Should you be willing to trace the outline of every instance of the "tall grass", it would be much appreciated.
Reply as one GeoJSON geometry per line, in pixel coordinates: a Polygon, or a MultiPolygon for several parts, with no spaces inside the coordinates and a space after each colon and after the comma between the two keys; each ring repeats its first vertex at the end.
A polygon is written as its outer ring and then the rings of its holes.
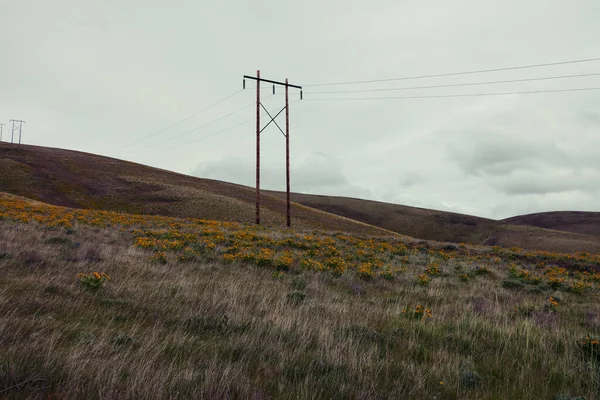
{"type": "Polygon", "coordinates": [[[134,235],[124,230],[76,225],[68,229],[0,220],[0,398],[16,399],[29,398],[144,399],[168,398],[313,399],[327,398],[502,399],[553,399],[581,396],[594,400],[600,393],[600,360],[583,343],[586,337],[600,337],[600,317],[598,287],[579,293],[559,291],[510,277],[503,259],[479,272],[468,257],[456,258],[440,265],[440,274],[432,275],[428,285],[418,285],[413,277],[432,268],[428,253],[416,250],[407,256],[406,271],[388,279],[371,279],[355,274],[295,270],[283,272],[242,262],[225,263],[209,254],[186,262],[151,263],[148,251],[134,246],[134,235]],[[112,277],[101,289],[90,290],[80,283],[77,273],[106,272],[112,277]],[[420,305],[431,310],[431,318],[419,318],[402,311],[420,305]],[[554,310],[548,298],[558,299],[554,310]],[[517,282],[513,286],[501,284],[505,281],[517,282]],[[459,280],[459,272],[469,276],[459,280]]]}

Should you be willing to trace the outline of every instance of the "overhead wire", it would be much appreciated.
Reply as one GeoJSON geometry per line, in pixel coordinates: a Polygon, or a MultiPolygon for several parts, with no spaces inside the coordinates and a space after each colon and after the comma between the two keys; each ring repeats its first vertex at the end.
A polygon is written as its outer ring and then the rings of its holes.
{"type": "Polygon", "coordinates": [[[594,76],[600,75],[600,72],[596,73],[593,73],[557,76],[529,78],[478,82],[473,82],[450,84],[405,87],[389,88],[368,89],[348,90],[329,91],[305,92],[305,95],[354,93],[373,92],[395,91],[439,88],[458,87],[499,84],[524,82],[574,78],[594,76]]]}
{"type": "MultiPolygon", "coordinates": [[[[342,85],[385,82],[404,80],[430,78],[502,71],[541,67],[598,61],[600,61],[600,58],[585,59],[573,60],[497,68],[467,71],[402,77],[383,79],[326,83],[303,85],[307,87],[342,85]]],[[[350,91],[335,91],[306,93],[307,95],[314,94],[327,94],[393,91],[438,88],[482,85],[544,80],[573,78],[587,76],[600,75],[600,73],[591,73],[589,74],[584,74],[561,76],[495,81],[438,85],[398,88],[391,88],[369,89],[350,91]]],[[[120,148],[128,147],[153,137],[195,117],[228,100],[243,91],[245,89],[240,89],[210,105],[157,131],[138,139],[124,145],[120,148]]],[[[251,105],[250,104],[233,112],[186,131],[180,134],[151,145],[147,147],[153,147],[183,136],[203,128],[243,110],[251,105]]],[[[428,98],[451,97],[484,96],[501,95],[505,93],[497,94],[444,95],[434,96],[413,96],[393,97],[396,98],[428,98]]],[[[543,91],[546,92],[585,90],[596,90],[594,89],[569,89],[563,90],[543,91]]],[[[538,93],[543,93],[540,91],[533,91],[529,92],[516,92],[513,94],[538,93]]],[[[264,88],[270,88],[269,85],[264,88]]]]}
{"type": "Polygon", "coordinates": [[[131,142],[122,146],[121,148],[125,148],[137,143],[155,136],[180,124],[196,116],[201,114],[210,109],[224,102],[243,91],[243,89],[239,89],[241,90],[236,91],[216,102],[212,104],[189,116],[177,121],[174,123],[153,133],[131,142]]]}
{"type": "MultiPolygon", "coordinates": [[[[254,121],[256,121],[256,117],[252,117],[254,118],[249,119],[231,127],[224,129],[218,131],[212,134],[198,138],[192,141],[181,144],[158,152],[152,155],[155,155],[170,151],[181,147],[190,145],[221,134],[230,131],[254,121]]],[[[301,100],[299,99],[288,103],[291,105],[301,100]]],[[[278,110],[276,108],[270,111],[273,112],[278,110]]]]}
{"type": "Polygon", "coordinates": [[[172,140],[182,137],[191,133],[202,129],[231,116],[246,109],[256,103],[248,103],[247,105],[227,114],[212,120],[202,125],[195,127],[184,132],[178,135],[167,138],[164,140],[147,146],[144,148],[154,147],[172,140]]]}
{"type": "MultiPolygon", "coordinates": [[[[585,59],[562,61],[556,62],[515,66],[456,72],[434,74],[381,79],[311,84],[303,86],[310,87],[361,84],[441,77],[523,69],[599,61],[600,57],[585,59]]],[[[306,96],[326,94],[361,93],[441,88],[499,84],[558,79],[565,79],[600,75],[600,73],[588,73],[568,75],[479,82],[405,87],[331,91],[313,92],[305,92],[306,96]]],[[[599,90],[600,87],[560,89],[489,93],[406,96],[376,97],[335,97],[313,98],[307,97],[306,100],[384,100],[407,99],[450,98],[513,95],[528,94],[584,91],[599,90]]],[[[243,89],[234,92],[197,112],[177,121],[172,124],[153,133],[131,142],[121,147],[127,147],[153,137],[174,127],[228,100],[243,91],[243,89]]],[[[256,103],[253,102],[208,122],[156,143],[148,145],[144,148],[154,147],[179,138],[202,129],[242,111],[256,103]]],[[[158,152],[157,154],[197,142],[234,129],[250,122],[255,119],[251,119],[229,128],[224,129],[210,135],[158,152]]]]}
{"type": "Polygon", "coordinates": [[[556,89],[546,90],[539,90],[525,91],[509,92],[487,93],[456,94],[444,95],[434,95],[412,96],[377,97],[342,97],[320,98],[307,98],[304,100],[313,101],[338,100],[383,100],[406,99],[419,99],[442,98],[473,97],[493,96],[512,95],[532,94],[541,93],[575,92],[578,91],[587,91],[600,90],[600,87],[591,87],[587,88],[556,89]]]}
{"type": "Polygon", "coordinates": [[[330,86],[343,85],[360,84],[369,83],[386,82],[404,80],[419,79],[439,77],[453,76],[503,71],[534,68],[551,66],[600,61],[600,58],[590,58],[588,59],[571,60],[556,62],[524,65],[499,68],[495,68],[476,70],[456,72],[434,74],[411,76],[399,77],[383,79],[363,80],[338,82],[322,83],[303,85],[305,87],[330,86]]]}
{"type": "MultiPolygon", "coordinates": [[[[600,90],[600,87],[593,87],[523,91],[461,94],[373,97],[322,97],[312,98],[311,95],[334,94],[380,92],[473,86],[538,81],[558,79],[567,79],[600,75],[600,72],[555,76],[500,80],[490,81],[403,87],[389,88],[372,88],[368,89],[304,92],[305,100],[312,101],[376,100],[427,99],[497,96],[535,94],[600,90]]],[[[524,69],[600,61],[600,57],[585,59],[495,68],[414,76],[408,76],[392,78],[311,84],[302,86],[309,87],[348,85],[390,82],[395,81],[444,77],[524,69]]],[[[185,122],[232,98],[245,90],[240,89],[212,104],[155,132],[122,146],[121,148],[128,147],[156,136],[185,122]]],[[[252,102],[238,109],[181,133],[145,147],[143,149],[154,147],[169,142],[205,128],[236,114],[252,106],[256,102],[252,102]]],[[[237,124],[202,137],[161,150],[152,155],[157,155],[199,142],[234,130],[256,120],[256,116],[237,124]]],[[[261,86],[261,89],[270,89],[272,86],[261,86]]],[[[274,97],[274,93],[268,97],[274,97]]],[[[290,103],[296,103],[299,99],[290,103]]]]}
{"type": "MultiPolygon", "coordinates": [[[[254,102],[247,104],[247,105],[227,114],[212,120],[202,125],[195,127],[184,132],[178,135],[169,137],[162,141],[149,145],[143,148],[154,147],[172,140],[179,138],[188,134],[202,129],[242,111],[255,104],[254,102]]],[[[275,94],[271,94],[266,98],[269,99],[275,96],[283,94],[284,93],[277,93],[275,94]]]]}
{"type": "Polygon", "coordinates": [[[253,121],[257,118],[252,118],[234,126],[229,128],[224,129],[214,133],[183,144],[178,145],[158,152],[153,154],[154,155],[160,154],[166,152],[185,146],[213,137],[234,129],[249,123],[253,121]]]}

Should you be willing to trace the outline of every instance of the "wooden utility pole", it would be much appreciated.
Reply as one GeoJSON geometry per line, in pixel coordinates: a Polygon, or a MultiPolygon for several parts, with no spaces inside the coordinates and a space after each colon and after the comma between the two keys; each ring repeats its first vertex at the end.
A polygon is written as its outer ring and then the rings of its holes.
{"type": "Polygon", "coordinates": [[[291,215],[290,174],[290,159],[289,136],[289,88],[295,88],[300,90],[300,99],[302,99],[302,86],[289,84],[287,79],[283,82],[275,81],[261,78],[259,69],[255,77],[244,75],[243,87],[245,90],[245,78],[257,81],[257,100],[256,133],[256,224],[260,224],[260,135],[272,122],[277,126],[286,139],[286,195],[287,203],[286,214],[287,226],[291,228],[291,215]],[[260,101],[260,87],[262,81],[273,85],[273,93],[275,93],[275,85],[285,86],[285,106],[273,117],[260,101]],[[286,128],[284,132],[275,119],[285,110],[286,112],[286,128]],[[260,110],[261,106],[270,118],[270,120],[265,126],[261,128],[260,121],[260,110]]]}
{"type": "Polygon", "coordinates": [[[260,132],[261,134],[260,125],[260,70],[257,70],[257,89],[256,112],[256,216],[255,223],[259,225],[260,223],[260,132]]]}
{"type": "Polygon", "coordinates": [[[289,98],[288,94],[289,90],[288,80],[286,77],[285,84],[285,99],[286,121],[286,132],[285,136],[286,142],[286,197],[287,201],[286,214],[286,221],[287,227],[291,227],[291,215],[290,174],[290,159],[289,136],[289,98]]]}

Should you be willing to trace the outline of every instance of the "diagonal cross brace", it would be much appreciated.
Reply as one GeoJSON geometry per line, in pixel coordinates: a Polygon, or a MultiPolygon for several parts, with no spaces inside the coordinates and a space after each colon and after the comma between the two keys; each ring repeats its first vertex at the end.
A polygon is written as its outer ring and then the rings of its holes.
{"type": "Polygon", "coordinates": [[[259,133],[262,133],[271,123],[272,121],[276,125],[283,135],[285,137],[286,135],[279,125],[277,123],[275,120],[286,108],[286,107],[283,108],[273,117],[269,112],[264,106],[261,102],[260,104],[261,106],[271,119],[260,131],[259,133]]]}
{"type": "Polygon", "coordinates": [[[286,211],[287,226],[291,228],[291,202],[290,189],[289,136],[289,98],[288,93],[290,87],[300,89],[300,100],[302,100],[302,87],[297,85],[290,85],[287,79],[283,82],[268,80],[260,77],[260,70],[257,70],[256,77],[251,77],[244,74],[243,89],[246,89],[245,79],[249,79],[257,81],[256,90],[256,224],[260,225],[260,145],[260,135],[273,121],[285,138],[286,144],[286,191],[287,213],[286,211]],[[280,85],[285,87],[285,107],[274,116],[265,108],[260,99],[260,94],[261,82],[265,82],[273,84],[273,93],[275,90],[275,85],[280,85]],[[285,133],[275,119],[285,110],[286,111],[285,118],[286,126],[285,133]],[[261,130],[261,107],[271,119],[261,130]]]}

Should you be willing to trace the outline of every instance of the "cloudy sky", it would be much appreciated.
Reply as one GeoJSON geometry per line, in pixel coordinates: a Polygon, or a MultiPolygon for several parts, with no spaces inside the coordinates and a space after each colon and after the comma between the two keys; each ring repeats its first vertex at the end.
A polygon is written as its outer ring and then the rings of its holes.
{"type": "MultiPolygon", "coordinates": [[[[596,0],[437,0],[425,2],[416,0],[247,1],[165,0],[0,0],[0,122],[5,122],[4,140],[10,133],[9,118],[25,119],[24,143],[80,150],[120,158],[188,174],[253,185],[255,156],[254,82],[241,92],[243,74],[254,75],[259,68],[263,77],[304,86],[304,101],[295,89],[291,94],[292,191],[349,196],[499,218],[525,213],[555,210],[600,210],[600,90],[491,96],[415,98],[420,97],[600,87],[600,75],[529,81],[525,79],[600,73],[600,61],[462,75],[341,85],[320,84],[408,77],[600,58],[600,2],[596,0]],[[503,81],[521,80],[520,82],[413,89],[406,88],[503,81]],[[366,93],[359,90],[405,88],[366,93]],[[199,112],[231,95],[225,102],[199,112]]],[[[285,140],[276,127],[270,126],[262,135],[263,187],[285,189],[285,140]]],[[[268,87],[263,89],[263,105],[277,111],[284,103],[281,89],[274,97],[268,87]]]]}

